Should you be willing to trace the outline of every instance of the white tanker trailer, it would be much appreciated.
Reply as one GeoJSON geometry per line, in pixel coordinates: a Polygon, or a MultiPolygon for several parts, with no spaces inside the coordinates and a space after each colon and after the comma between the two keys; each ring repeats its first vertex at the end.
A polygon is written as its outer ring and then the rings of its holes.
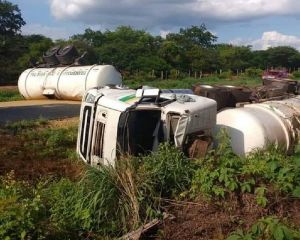
{"type": "Polygon", "coordinates": [[[69,66],[45,68],[33,68],[25,70],[20,76],[18,82],[18,90],[25,99],[36,99],[53,98],[71,100],[81,100],[82,97],[85,91],[91,88],[102,87],[108,85],[122,85],[122,76],[112,65],[91,65],[89,66],[69,66]]]}
{"type": "Polygon", "coordinates": [[[241,108],[229,109],[222,111],[217,114],[217,131],[221,128],[227,128],[231,141],[231,145],[235,153],[242,156],[254,150],[263,148],[270,144],[274,144],[289,153],[293,153],[294,148],[298,143],[298,136],[300,128],[300,96],[295,97],[278,101],[269,101],[258,104],[248,104],[241,108]]]}

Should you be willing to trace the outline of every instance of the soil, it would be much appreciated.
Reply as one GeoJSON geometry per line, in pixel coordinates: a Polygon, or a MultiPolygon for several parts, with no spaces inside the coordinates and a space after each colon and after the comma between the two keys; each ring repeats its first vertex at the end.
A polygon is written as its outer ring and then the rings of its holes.
{"type": "Polygon", "coordinates": [[[178,202],[172,204],[173,206],[167,211],[176,217],[172,220],[166,220],[161,228],[162,235],[159,239],[181,240],[184,239],[188,240],[213,239],[225,239],[232,232],[238,229],[248,229],[261,218],[265,216],[276,216],[287,221],[293,225],[300,227],[300,200],[286,200],[283,198],[279,201],[275,202],[265,209],[256,204],[255,196],[252,194],[243,194],[242,198],[238,201],[234,196],[228,201],[209,202],[201,200],[191,203],[178,202]]]}
{"type": "Polygon", "coordinates": [[[0,90],[10,90],[17,91],[18,90],[18,86],[14,85],[15,86],[0,86],[0,90]]]}
{"type": "Polygon", "coordinates": [[[44,99],[40,99],[42,100],[24,100],[14,101],[4,102],[0,102],[0,108],[15,107],[35,106],[45,105],[49,105],[68,104],[72,104],[79,105],[82,103],[79,101],[63,100],[59,100],[53,99],[55,100],[44,99]]]}
{"type": "MultiPolygon", "coordinates": [[[[20,180],[33,181],[37,181],[42,178],[47,177],[66,177],[72,179],[77,179],[80,175],[83,169],[83,165],[81,161],[77,161],[66,159],[56,159],[50,158],[40,159],[36,159],[34,152],[30,152],[24,151],[24,144],[26,144],[23,139],[12,133],[3,128],[0,131],[0,176],[8,173],[13,171],[16,178],[20,180]]],[[[78,121],[78,117],[69,119],[50,121],[47,127],[67,127],[73,125],[78,121]]]]}

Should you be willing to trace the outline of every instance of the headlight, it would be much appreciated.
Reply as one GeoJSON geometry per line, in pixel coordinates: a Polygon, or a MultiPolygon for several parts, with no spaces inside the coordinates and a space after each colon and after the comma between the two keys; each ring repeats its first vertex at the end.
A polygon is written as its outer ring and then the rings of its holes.
{"type": "Polygon", "coordinates": [[[89,93],[86,95],[85,102],[90,103],[94,103],[95,99],[95,96],[92,94],[89,93]]]}

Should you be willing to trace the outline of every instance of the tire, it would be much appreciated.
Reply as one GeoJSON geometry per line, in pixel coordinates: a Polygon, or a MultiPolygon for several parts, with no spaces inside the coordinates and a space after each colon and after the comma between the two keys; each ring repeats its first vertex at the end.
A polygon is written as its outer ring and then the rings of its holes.
{"type": "Polygon", "coordinates": [[[59,62],[56,56],[57,52],[60,50],[60,46],[56,46],[54,47],[53,47],[48,50],[47,51],[43,56],[43,61],[47,64],[51,66],[53,66],[59,64],[59,62]]]}
{"type": "Polygon", "coordinates": [[[57,58],[60,64],[65,65],[69,65],[73,63],[74,63],[75,59],[78,57],[78,53],[76,49],[73,45],[67,45],[59,50],[56,54],[56,58],[57,58]]]}

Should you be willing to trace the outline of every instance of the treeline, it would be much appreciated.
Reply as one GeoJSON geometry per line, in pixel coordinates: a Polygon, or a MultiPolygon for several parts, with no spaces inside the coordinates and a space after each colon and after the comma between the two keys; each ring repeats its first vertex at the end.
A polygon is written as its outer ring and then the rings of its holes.
{"type": "Polygon", "coordinates": [[[238,74],[248,69],[286,68],[290,71],[297,70],[300,65],[300,52],[293,48],[288,46],[281,46],[259,51],[253,51],[250,46],[235,46],[228,44],[216,44],[217,37],[206,29],[205,25],[195,26],[180,29],[178,33],[169,33],[164,39],[160,36],[155,36],[143,30],[139,30],[126,26],[120,26],[114,30],[96,31],[87,28],[84,33],[72,36],[67,40],[53,40],[41,35],[34,35],[24,36],[20,34],[20,29],[25,23],[17,6],[5,1],[0,1],[1,26],[8,25],[7,27],[1,27],[0,52],[0,84],[16,82],[19,74],[25,69],[41,62],[43,53],[52,46],[74,44],[81,53],[87,51],[86,64],[112,64],[122,72],[125,77],[139,76],[163,78],[177,78],[181,76],[187,76],[196,77],[201,75],[214,73],[226,75],[228,73],[238,74]],[[3,20],[7,11],[14,12],[8,16],[12,23],[3,20]],[[5,4],[11,8],[2,8],[5,4]]]}

